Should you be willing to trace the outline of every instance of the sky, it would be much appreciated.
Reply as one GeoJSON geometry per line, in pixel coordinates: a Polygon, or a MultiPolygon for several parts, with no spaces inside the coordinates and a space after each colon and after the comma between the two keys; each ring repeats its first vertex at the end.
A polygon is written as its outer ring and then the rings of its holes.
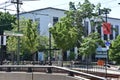
{"type": "MultiPolygon", "coordinates": [[[[34,0],[32,1],[22,1],[23,4],[20,6],[20,12],[25,12],[34,10],[43,8],[50,7],[62,9],[67,10],[69,9],[69,2],[71,1],[75,3],[76,6],[78,3],[78,2],[82,2],[81,3],[85,0],[34,0]]],[[[90,2],[96,5],[96,4],[101,3],[101,5],[102,7],[100,8],[104,8],[104,7],[109,8],[113,11],[109,12],[111,13],[107,15],[110,17],[117,18],[120,18],[120,5],[117,4],[120,3],[120,0],[89,0],[90,2]]],[[[6,11],[2,9],[2,8],[6,9],[4,8],[9,9],[11,10],[6,10],[8,11],[12,14],[15,14],[16,12],[16,5],[12,3],[11,4],[11,0],[0,0],[0,11],[1,11],[5,12],[6,11]],[[6,2],[6,4],[2,4],[4,3],[6,2]],[[8,7],[5,7],[6,6],[8,7]]]]}

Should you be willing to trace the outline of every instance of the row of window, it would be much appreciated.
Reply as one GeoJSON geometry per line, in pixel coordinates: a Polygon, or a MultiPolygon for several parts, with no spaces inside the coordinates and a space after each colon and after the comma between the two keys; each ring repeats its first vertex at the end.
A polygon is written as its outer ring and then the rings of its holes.
{"type": "MultiPolygon", "coordinates": [[[[119,25],[114,25],[116,26],[111,25],[111,34],[109,35],[109,39],[112,40],[114,39],[114,35],[115,37],[116,38],[119,34],[119,25]],[[115,32],[115,36],[114,34],[113,36],[114,33],[112,32],[115,32]]],[[[89,25],[89,22],[85,21],[84,24],[87,34],[88,36],[89,32],[88,34],[89,25]]],[[[97,27],[97,31],[102,37],[102,34],[101,31],[102,33],[101,27],[97,27]]],[[[106,39],[108,38],[106,34],[103,35],[104,36],[104,40],[108,40],[106,39]]],[[[91,27],[91,31],[94,32],[95,30],[95,28],[93,27],[91,27]]]]}
{"type": "MultiPolygon", "coordinates": [[[[111,34],[109,35],[109,39],[112,40],[114,39],[113,34],[114,31],[115,33],[115,39],[119,34],[119,25],[115,25],[114,28],[112,24],[111,29],[111,34]]],[[[88,34],[89,30],[88,32],[89,28],[89,22],[88,21],[84,21],[84,24],[85,28],[84,28],[86,33],[84,34],[88,35],[89,33],[88,34]]],[[[59,18],[57,17],[53,17],[53,24],[54,26],[57,21],[58,23],[59,18]]],[[[101,27],[97,27],[97,28],[98,33],[102,36],[101,30],[102,32],[101,27]]],[[[104,40],[108,40],[106,39],[108,38],[106,34],[102,35],[104,36],[104,40]]],[[[38,23],[38,29],[40,33],[40,23],[38,23]]],[[[36,18],[38,19],[35,19],[35,21],[40,22],[40,18],[36,18]]],[[[95,28],[91,27],[91,31],[94,32],[95,30],[95,28]]]]}

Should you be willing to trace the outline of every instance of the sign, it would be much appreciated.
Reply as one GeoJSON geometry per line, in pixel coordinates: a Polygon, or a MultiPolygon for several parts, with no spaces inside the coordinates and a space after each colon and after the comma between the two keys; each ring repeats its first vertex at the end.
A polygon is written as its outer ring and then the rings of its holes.
{"type": "Polygon", "coordinates": [[[4,31],[4,35],[9,36],[23,36],[23,34],[19,32],[8,31],[4,31]]]}
{"type": "Polygon", "coordinates": [[[103,47],[99,47],[96,49],[96,53],[95,57],[98,58],[107,58],[107,48],[103,47]]]}
{"type": "Polygon", "coordinates": [[[106,22],[105,21],[102,25],[104,35],[105,34],[111,34],[111,24],[106,22]]]}
{"type": "Polygon", "coordinates": [[[106,40],[105,45],[108,50],[111,43],[108,41],[107,42],[106,40]]]}
{"type": "Polygon", "coordinates": [[[104,60],[98,60],[97,63],[97,65],[102,66],[104,66],[105,62],[104,60]]]}
{"type": "Polygon", "coordinates": [[[110,42],[108,41],[106,41],[105,44],[106,46],[110,46],[110,42]]]}

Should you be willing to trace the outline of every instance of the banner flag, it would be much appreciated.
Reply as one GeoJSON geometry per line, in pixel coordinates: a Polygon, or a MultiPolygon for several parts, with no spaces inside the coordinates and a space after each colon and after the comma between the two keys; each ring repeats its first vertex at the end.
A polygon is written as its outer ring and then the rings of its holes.
{"type": "Polygon", "coordinates": [[[111,24],[106,22],[105,21],[102,25],[104,35],[105,34],[111,34],[111,24]]]}

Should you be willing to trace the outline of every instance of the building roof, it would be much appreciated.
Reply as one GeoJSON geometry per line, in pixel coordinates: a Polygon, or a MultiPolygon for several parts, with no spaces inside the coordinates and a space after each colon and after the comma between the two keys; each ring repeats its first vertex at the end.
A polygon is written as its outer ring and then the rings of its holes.
{"type": "Polygon", "coordinates": [[[20,13],[21,14],[31,13],[34,12],[44,10],[48,9],[52,9],[62,11],[68,11],[66,10],[57,8],[49,7],[45,7],[47,8],[43,8],[39,9],[26,12],[20,13]]]}
{"type": "MultiPolygon", "coordinates": [[[[62,11],[68,11],[66,10],[57,8],[49,7],[45,7],[47,8],[43,8],[30,11],[26,12],[19,13],[22,14],[30,13],[43,10],[49,9],[52,9],[62,11]]],[[[108,16],[107,18],[109,19],[120,20],[120,18],[116,18],[110,17],[108,16]]],[[[103,16],[104,18],[106,17],[104,16],[103,16]]]]}

